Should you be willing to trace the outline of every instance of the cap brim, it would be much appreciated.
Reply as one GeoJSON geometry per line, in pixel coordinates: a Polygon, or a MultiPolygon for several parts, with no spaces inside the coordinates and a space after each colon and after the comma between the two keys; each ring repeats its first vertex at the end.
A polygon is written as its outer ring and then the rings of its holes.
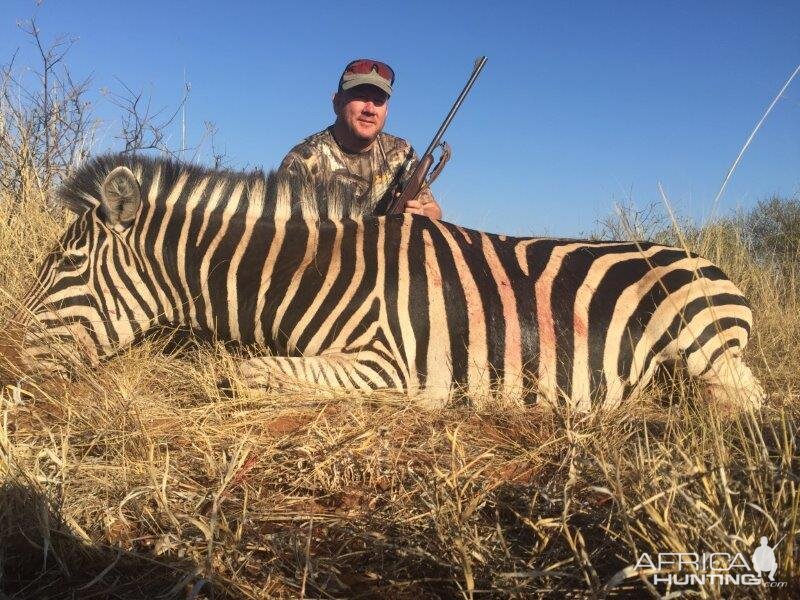
{"type": "Polygon", "coordinates": [[[371,85],[380,89],[390,96],[392,93],[392,88],[389,82],[374,71],[367,74],[345,75],[341,83],[340,88],[343,90],[348,90],[360,85],[371,85]]]}

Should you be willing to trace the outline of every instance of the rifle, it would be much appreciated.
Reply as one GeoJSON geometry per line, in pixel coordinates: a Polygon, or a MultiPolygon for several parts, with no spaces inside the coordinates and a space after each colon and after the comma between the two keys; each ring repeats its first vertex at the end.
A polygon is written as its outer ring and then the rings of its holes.
{"type": "Polygon", "coordinates": [[[471,75],[427,149],[421,158],[413,173],[400,191],[395,193],[394,198],[387,209],[386,214],[395,214],[403,212],[406,202],[415,199],[423,187],[429,186],[438,176],[451,156],[450,146],[442,140],[443,135],[469,92],[488,59],[484,56],[480,56],[476,61],[471,75]],[[427,175],[434,161],[433,152],[440,145],[442,153],[440,159],[430,176],[427,175]]]}

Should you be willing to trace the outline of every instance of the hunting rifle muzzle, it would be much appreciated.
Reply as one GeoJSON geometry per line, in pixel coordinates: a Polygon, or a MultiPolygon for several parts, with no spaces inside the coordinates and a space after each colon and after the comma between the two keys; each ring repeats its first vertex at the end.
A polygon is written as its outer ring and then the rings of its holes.
{"type": "Polygon", "coordinates": [[[450,147],[446,142],[441,142],[444,134],[476,80],[487,61],[486,56],[481,56],[476,61],[471,75],[427,149],[421,158],[415,170],[400,191],[395,193],[392,201],[387,209],[386,214],[402,213],[407,202],[416,198],[422,188],[430,185],[443,169],[451,154],[450,147]],[[428,173],[433,163],[433,150],[440,145],[442,146],[442,154],[438,163],[428,178],[428,173]]]}

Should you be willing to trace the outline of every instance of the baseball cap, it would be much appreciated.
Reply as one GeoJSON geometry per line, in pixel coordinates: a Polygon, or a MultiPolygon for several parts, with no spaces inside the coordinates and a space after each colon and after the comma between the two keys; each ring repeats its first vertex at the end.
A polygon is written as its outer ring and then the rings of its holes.
{"type": "Polygon", "coordinates": [[[387,93],[387,95],[391,95],[395,76],[393,70],[389,66],[382,62],[370,59],[357,59],[349,63],[345,68],[340,78],[339,85],[339,90],[341,91],[350,89],[359,85],[371,85],[377,87],[387,93]]]}

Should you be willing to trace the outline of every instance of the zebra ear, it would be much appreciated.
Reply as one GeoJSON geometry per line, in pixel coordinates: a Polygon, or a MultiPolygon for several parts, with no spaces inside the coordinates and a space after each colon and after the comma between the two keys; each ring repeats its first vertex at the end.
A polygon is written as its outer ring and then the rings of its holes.
{"type": "Polygon", "coordinates": [[[118,225],[125,227],[131,226],[141,203],[141,194],[139,184],[131,170],[124,166],[120,166],[111,171],[106,177],[101,188],[103,216],[107,224],[111,227],[118,225]]]}

